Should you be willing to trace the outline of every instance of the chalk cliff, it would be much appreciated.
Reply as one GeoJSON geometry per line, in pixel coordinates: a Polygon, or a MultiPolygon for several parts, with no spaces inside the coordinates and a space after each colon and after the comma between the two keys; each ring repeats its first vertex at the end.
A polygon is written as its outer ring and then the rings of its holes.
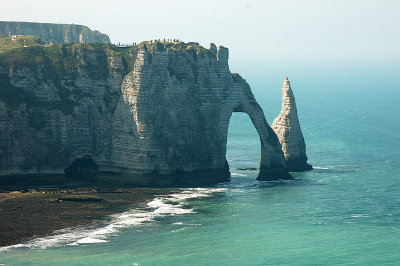
{"type": "Polygon", "coordinates": [[[300,171],[311,170],[312,166],[307,163],[306,148],[305,142],[302,134],[298,117],[296,104],[294,95],[290,85],[290,82],[286,76],[283,81],[282,94],[282,106],[280,114],[275,118],[271,126],[276,133],[282,146],[282,150],[284,154],[286,165],[289,171],[300,171]]]}
{"type": "Polygon", "coordinates": [[[0,21],[0,34],[5,35],[25,35],[36,36],[40,37],[42,41],[48,44],[53,41],[55,44],[66,43],[110,43],[110,40],[108,36],[98,31],[94,31],[90,30],[87,26],[71,24],[59,24],[45,23],[23,22],[0,21]]]}
{"type": "Polygon", "coordinates": [[[261,155],[259,180],[289,179],[280,143],[276,135],[267,122],[247,83],[239,74],[231,73],[228,64],[229,50],[223,47],[206,49],[195,43],[146,43],[129,48],[120,48],[107,44],[66,44],[49,47],[32,47],[11,50],[0,56],[0,141],[0,176],[59,174],[75,177],[89,178],[100,182],[146,186],[151,185],[163,186],[176,184],[193,185],[216,183],[229,180],[230,174],[225,156],[229,121],[233,112],[244,112],[248,114],[260,136],[261,155]]]}

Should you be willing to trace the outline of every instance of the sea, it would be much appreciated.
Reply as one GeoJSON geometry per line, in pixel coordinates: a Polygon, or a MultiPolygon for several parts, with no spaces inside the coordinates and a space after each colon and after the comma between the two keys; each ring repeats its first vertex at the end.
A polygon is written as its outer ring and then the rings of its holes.
{"type": "Polygon", "coordinates": [[[138,209],[133,206],[125,212],[110,216],[104,224],[95,226],[90,225],[56,231],[50,236],[0,249],[0,265],[400,265],[400,77],[399,64],[376,61],[321,62],[317,61],[294,65],[289,62],[276,65],[267,62],[253,63],[232,63],[231,70],[239,72],[248,81],[270,124],[281,109],[281,88],[284,75],[288,75],[295,96],[302,130],[306,142],[309,161],[315,169],[311,171],[291,174],[297,179],[289,181],[260,182],[256,180],[259,171],[241,171],[236,168],[258,167],[260,155],[260,140],[248,116],[242,113],[234,113],[230,120],[227,150],[227,158],[232,176],[231,181],[208,187],[179,189],[175,193],[154,198],[145,208],[138,209]]]}

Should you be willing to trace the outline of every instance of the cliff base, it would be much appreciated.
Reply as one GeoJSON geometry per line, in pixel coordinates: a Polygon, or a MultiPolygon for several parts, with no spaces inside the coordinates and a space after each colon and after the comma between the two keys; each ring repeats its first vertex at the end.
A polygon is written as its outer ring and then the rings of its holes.
{"type": "Polygon", "coordinates": [[[277,167],[268,168],[262,167],[260,168],[260,172],[257,178],[257,180],[262,181],[272,181],[281,179],[284,180],[292,180],[293,178],[288,172],[288,170],[279,166],[275,166],[277,167]]]}
{"type": "Polygon", "coordinates": [[[288,169],[288,171],[293,172],[298,172],[309,171],[313,169],[312,165],[308,164],[307,161],[307,157],[303,158],[301,158],[294,160],[288,160],[286,161],[286,165],[288,169]]]}

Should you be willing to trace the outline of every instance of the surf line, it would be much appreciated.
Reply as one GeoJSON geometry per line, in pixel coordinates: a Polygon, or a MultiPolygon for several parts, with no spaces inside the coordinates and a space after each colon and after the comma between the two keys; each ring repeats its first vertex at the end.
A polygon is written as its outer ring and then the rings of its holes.
{"type": "Polygon", "coordinates": [[[16,248],[44,249],[65,246],[76,246],[84,244],[91,244],[108,242],[109,237],[118,233],[121,229],[139,225],[146,223],[155,221],[155,218],[166,216],[182,215],[192,213],[196,213],[194,209],[185,207],[187,199],[212,197],[213,194],[227,190],[227,188],[192,188],[180,190],[176,193],[163,196],[158,196],[148,203],[146,208],[140,209],[131,209],[122,213],[110,215],[111,219],[106,225],[99,228],[93,228],[93,225],[89,225],[63,229],[55,231],[55,234],[48,236],[34,239],[25,243],[8,246],[0,248],[0,251],[16,248]]]}

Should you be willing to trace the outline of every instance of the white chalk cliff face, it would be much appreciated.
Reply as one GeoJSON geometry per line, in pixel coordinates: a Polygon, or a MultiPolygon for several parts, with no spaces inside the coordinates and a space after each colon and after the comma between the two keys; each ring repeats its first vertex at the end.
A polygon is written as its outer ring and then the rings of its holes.
{"type": "Polygon", "coordinates": [[[259,180],[265,180],[283,178],[290,178],[286,171],[279,141],[267,123],[261,108],[256,101],[247,83],[237,74],[230,74],[228,63],[228,48],[212,46],[210,50],[188,50],[184,52],[166,49],[159,43],[149,52],[145,45],[141,45],[135,61],[134,70],[125,77],[121,87],[122,94],[115,112],[112,142],[114,150],[112,160],[113,164],[107,165],[112,172],[129,172],[140,175],[145,173],[150,175],[153,183],[185,183],[189,184],[212,183],[228,180],[229,175],[227,162],[225,157],[229,120],[233,112],[244,112],[249,115],[260,136],[261,144],[261,169],[259,180]]]}
{"type": "Polygon", "coordinates": [[[286,165],[289,171],[303,171],[312,169],[311,165],[307,164],[306,147],[298,118],[297,109],[294,95],[290,85],[290,82],[286,76],[283,81],[282,94],[282,108],[280,113],[274,120],[271,126],[276,133],[282,146],[282,150],[284,154],[286,165]]]}
{"type": "Polygon", "coordinates": [[[131,50],[128,59],[109,49],[102,51],[85,48],[75,50],[69,58],[77,59],[76,68],[59,71],[55,68],[38,64],[33,67],[24,66],[16,67],[5,64],[0,66],[0,136],[0,176],[52,173],[65,173],[69,176],[87,177],[100,182],[146,186],[189,185],[210,184],[229,180],[230,174],[225,155],[229,121],[233,112],[246,112],[260,135],[261,155],[259,180],[291,179],[287,171],[281,145],[276,135],[267,122],[246,81],[237,74],[230,72],[228,64],[228,49],[223,47],[206,49],[194,43],[169,46],[161,43],[150,44],[143,44],[131,50]],[[134,64],[128,72],[128,62],[134,64]],[[47,78],[50,74],[56,77],[47,78]]]}
{"type": "Polygon", "coordinates": [[[110,39],[107,35],[97,31],[92,31],[87,27],[82,25],[70,24],[37,23],[35,22],[22,22],[0,21],[0,34],[5,35],[28,35],[40,37],[42,41],[48,44],[52,42],[56,44],[65,43],[110,43],[110,39]]]}

